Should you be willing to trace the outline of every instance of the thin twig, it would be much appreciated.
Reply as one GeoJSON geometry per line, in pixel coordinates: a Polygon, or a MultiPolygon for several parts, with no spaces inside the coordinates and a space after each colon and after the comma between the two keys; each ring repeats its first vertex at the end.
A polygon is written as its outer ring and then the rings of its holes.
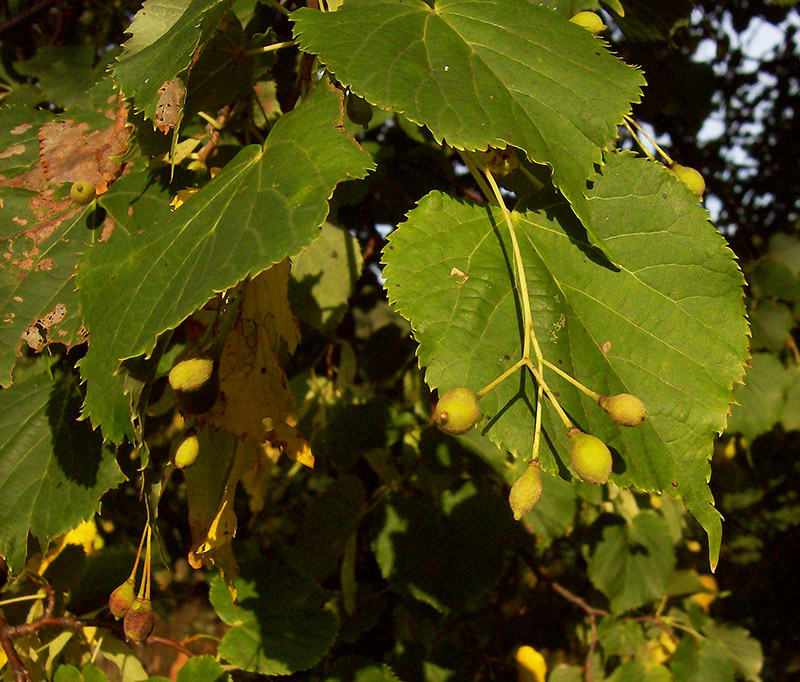
{"type": "Polygon", "coordinates": [[[7,21],[0,26],[0,36],[35,16],[37,14],[59,1],[57,0],[40,0],[40,1],[7,21]]]}
{"type": "Polygon", "coordinates": [[[180,642],[171,639],[153,635],[150,635],[146,641],[149,644],[161,644],[172,648],[189,657],[193,657],[197,655],[180,642]]]}
{"type": "Polygon", "coordinates": [[[604,617],[608,615],[607,611],[590,606],[585,600],[571,592],[556,582],[552,582],[551,587],[563,597],[578,606],[588,614],[591,615],[604,617]]]}
{"type": "Polygon", "coordinates": [[[571,592],[556,582],[550,583],[554,590],[567,600],[578,606],[586,613],[589,618],[590,624],[590,636],[584,671],[586,682],[595,682],[591,668],[591,663],[595,651],[597,640],[597,629],[596,620],[598,616],[607,616],[609,612],[592,607],[585,600],[571,592]]]}
{"type": "Polygon", "coordinates": [[[230,117],[231,111],[231,107],[228,104],[220,109],[213,124],[210,123],[207,127],[207,131],[209,134],[209,140],[201,149],[198,153],[197,157],[200,162],[206,163],[209,157],[219,144],[221,132],[230,117]]]}

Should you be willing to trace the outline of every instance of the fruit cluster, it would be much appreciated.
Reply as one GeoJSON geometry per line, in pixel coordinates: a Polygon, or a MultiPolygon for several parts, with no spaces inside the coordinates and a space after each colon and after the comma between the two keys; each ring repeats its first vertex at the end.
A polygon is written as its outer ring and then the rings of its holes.
{"type": "MultiPolygon", "coordinates": [[[[511,488],[509,502],[515,519],[519,520],[537,504],[542,494],[541,470],[539,458],[542,430],[542,403],[545,395],[567,431],[569,465],[574,475],[586,482],[601,485],[607,482],[611,474],[613,461],[611,451],[602,440],[577,428],[560,404],[557,397],[545,380],[545,368],[557,374],[589,397],[618,425],[628,427],[640,426],[648,412],[639,397],[625,393],[606,397],[590,389],[545,357],[538,341],[533,322],[525,266],[516,233],[515,224],[494,175],[503,175],[506,166],[498,167],[495,149],[484,152],[462,152],[461,158],[490,202],[500,209],[509,234],[514,262],[514,272],[522,314],[521,328],[523,344],[521,358],[477,393],[464,386],[445,391],[435,406],[433,419],[441,431],[451,435],[461,435],[475,427],[480,417],[479,400],[518,371],[530,371],[537,386],[534,436],[531,456],[526,470],[511,488]]],[[[606,28],[599,17],[592,12],[582,12],[572,18],[574,22],[596,33],[606,28]]],[[[625,117],[626,126],[637,125],[630,117],[625,117]]]]}
{"type": "MultiPolygon", "coordinates": [[[[175,392],[180,412],[192,419],[194,415],[204,414],[212,408],[219,396],[219,386],[218,365],[211,357],[199,356],[178,362],[171,370],[168,377],[169,384],[175,392]]],[[[190,467],[197,461],[200,451],[200,442],[190,421],[185,435],[173,453],[173,462],[176,468],[183,469],[190,467]]]]}
{"type": "Polygon", "coordinates": [[[111,593],[108,603],[111,612],[117,620],[123,618],[123,628],[127,640],[136,643],[141,643],[149,637],[153,630],[155,621],[150,596],[151,571],[151,530],[148,522],[142,536],[132,572],[128,579],[121,584],[111,593]],[[138,594],[135,594],[135,579],[142,551],[146,541],[145,555],[143,563],[143,573],[138,594]]]}
{"type": "MultiPolygon", "coordinates": [[[[575,427],[570,424],[567,435],[569,464],[572,470],[581,480],[589,483],[601,485],[608,481],[612,468],[612,453],[602,440],[575,427]]],[[[486,388],[477,394],[465,386],[446,391],[438,401],[434,410],[434,420],[439,429],[450,435],[461,435],[474,428],[480,417],[478,401],[487,392],[486,388]]],[[[519,520],[533,508],[540,499],[542,490],[541,472],[538,457],[531,459],[525,471],[512,487],[508,498],[515,519],[519,520]]],[[[617,425],[634,428],[643,422],[647,414],[645,406],[638,397],[628,394],[620,394],[612,396],[603,396],[583,387],[617,425]]]]}

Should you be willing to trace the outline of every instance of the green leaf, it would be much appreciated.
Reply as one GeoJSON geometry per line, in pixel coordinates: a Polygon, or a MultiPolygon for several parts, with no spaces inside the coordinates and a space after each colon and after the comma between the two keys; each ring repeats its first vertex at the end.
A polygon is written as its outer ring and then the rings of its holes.
{"type": "Polygon", "coordinates": [[[94,45],[56,46],[42,45],[37,51],[33,58],[15,64],[15,68],[18,72],[37,78],[37,84],[51,101],[63,108],[69,108],[85,101],[87,93],[102,74],[95,71],[94,66],[96,55],[94,45]]]}
{"type": "Polygon", "coordinates": [[[631,621],[626,621],[609,616],[605,616],[597,623],[597,636],[602,645],[605,656],[618,656],[624,659],[634,656],[646,643],[644,631],[641,624],[631,621]]]}
{"type": "Polygon", "coordinates": [[[699,574],[693,570],[675,570],[670,577],[664,592],[671,596],[676,596],[701,592],[712,592],[700,580],[699,574]]]}
{"type": "Polygon", "coordinates": [[[611,675],[607,678],[608,682],[643,682],[645,673],[645,667],[640,663],[636,661],[627,661],[615,669],[611,675]]]}
{"type": "Polygon", "coordinates": [[[675,679],[684,682],[735,682],[735,667],[725,647],[717,641],[707,640],[698,641],[690,637],[683,637],[672,655],[671,669],[675,679]]]}
{"type": "Polygon", "coordinates": [[[339,618],[332,609],[322,604],[325,592],[291,570],[272,562],[268,565],[248,565],[255,573],[252,578],[239,578],[236,582],[238,597],[235,605],[222,577],[216,576],[211,583],[210,600],[221,619],[231,626],[219,645],[219,655],[233,665],[248,671],[271,675],[284,675],[308,669],[317,664],[332,645],[339,627],[339,618]]]}
{"type": "Polygon", "coordinates": [[[390,667],[384,664],[377,663],[358,657],[344,657],[339,659],[323,682],[400,682],[390,667]]]}
{"type": "MultiPolygon", "coordinates": [[[[153,181],[152,175],[134,167],[130,172],[112,184],[109,190],[99,198],[98,202],[113,222],[116,238],[121,239],[150,228],[158,220],[169,215],[170,194],[161,183],[153,181]]],[[[130,391],[126,391],[126,374],[103,370],[109,359],[90,352],[77,363],[84,378],[92,377],[90,402],[83,404],[82,417],[93,417],[95,424],[102,423],[104,437],[118,443],[126,436],[130,439],[134,439],[132,416],[134,408],[130,391]],[[100,397],[96,406],[92,401],[94,396],[100,397]]]]}
{"type": "MultiPolygon", "coordinates": [[[[8,180],[32,168],[39,159],[39,142],[38,135],[40,126],[55,118],[49,111],[23,106],[5,106],[0,109],[0,186],[6,185],[8,180]]],[[[5,209],[0,214],[2,221],[2,234],[6,234],[8,224],[5,209]]]]}
{"type": "Polygon", "coordinates": [[[749,311],[753,336],[750,348],[756,349],[763,348],[773,352],[778,352],[786,345],[789,333],[795,325],[794,315],[788,306],[779,302],[761,301],[758,306],[749,311]]]}
{"type": "Polygon", "coordinates": [[[506,550],[513,545],[512,537],[513,527],[506,500],[485,494],[476,494],[458,501],[448,514],[424,498],[409,500],[395,499],[386,508],[386,519],[372,546],[382,573],[395,590],[405,592],[443,612],[467,608],[472,601],[480,597],[500,579],[506,550]]]}
{"type": "Polygon", "coordinates": [[[50,342],[62,343],[68,347],[85,342],[79,303],[73,277],[80,253],[91,240],[93,220],[91,209],[79,208],[70,205],[44,221],[35,223],[11,237],[6,259],[0,267],[0,313],[5,322],[0,330],[0,385],[8,386],[11,382],[11,370],[24,342],[39,353],[50,342]]]}
{"type": "Polygon", "coordinates": [[[256,58],[243,50],[247,44],[247,39],[241,24],[234,14],[229,13],[218,29],[203,48],[199,59],[192,67],[187,89],[185,106],[187,115],[200,111],[216,111],[225,106],[242,98],[253,85],[252,73],[256,58]]]}
{"type": "Polygon", "coordinates": [[[92,332],[92,346],[82,362],[82,374],[89,384],[84,414],[92,417],[93,424],[103,426],[105,436],[117,441],[121,434],[103,394],[94,388],[115,373],[120,360],[151,352],[158,334],[173,328],[220,291],[225,290],[248,276],[254,276],[288,256],[297,254],[317,237],[328,212],[327,200],[337,183],[349,178],[361,177],[373,166],[369,156],[337,128],[342,118],[341,94],[322,82],[303,104],[279,120],[262,148],[254,145],[245,148],[212,180],[185,204],[136,234],[90,247],[79,268],[77,281],[87,326],[92,332]]]}
{"type": "Polygon", "coordinates": [[[123,45],[126,56],[132,56],[151,45],[164,35],[177,21],[191,4],[192,0],[145,0],[125,33],[131,36],[123,45]]]}
{"type": "Polygon", "coordinates": [[[4,556],[15,574],[23,569],[29,532],[38,538],[44,548],[50,539],[77,526],[100,510],[100,498],[106,491],[122,482],[124,477],[117,465],[114,452],[104,447],[98,434],[94,433],[87,422],[77,422],[81,400],[81,395],[74,377],[67,375],[53,381],[47,373],[40,373],[0,392],[0,555],[4,556]]]}
{"type": "Polygon", "coordinates": [[[111,69],[115,80],[125,98],[134,100],[134,111],[144,111],[146,118],[153,119],[160,96],[159,90],[165,81],[169,81],[189,70],[195,50],[209,37],[230,4],[232,0],[196,0],[190,3],[184,3],[185,9],[179,18],[164,30],[178,3],[159,3],[166,11],[152,13],[148,4],[137,15],[138,23],[134,23],[136,41],[132,40],[123,45],[125,50],[111,69]]]}
{"type": "Polygon", "coordinates": [[[439,0],[432,7],[421,0],[348,0],[339,11],[330,14],[303,8],[293,13],[295,35],[303,50],[317,54],[338,80],[375,105],[400,111],[411,121],[428,126],[436,139],[458,149],[475,150],[510,145],[523,150],[532,161],[552,167],[554,182],[567,198],[591,235],[596,234],[584,196],[587,180],[594,179],[594,165],[602,162],[602,149],[616,137],[616,127],[640,96],[643,75],[611,54],[601,39],[547,9],[527,0],[508,0],[500,4],[489,0],[439,0]]]}
{"type": "Polygon", "coordinates": [[[293,558],[296,565],[304,574],[313,579],[322,580],[335,570],[344,550],[347,539],[356,530],[366,504],[366,495],[361,480],[354,476],[345,476],[333,481],[325,491],[308,506],[306,517],[299,531],[298,541],[294,549],[293,558]]]}
{"type": "Polygon", "coordinates": [[[297,256],[293,258],[289,294],[292,310],[302,320],[316,329],[325,332],[342,320],[348,306],[348,300],[361,274],[363,260],[358,241],[344,230],[326,222],[319,237],[297,256]]]}
{"type": "Polygon", "coordinates": [[[600,540],[587,551],[588,574],[593,584],[610,599],[612,612],[619,613],[638,608],[664,595],[669,577],[675,565],[675,552],[665,520],[655,512],[642,511],[629,523],[617,523],[615,519],[602,528],[600,540]]]}
{"type": "Polygon", "coordinates": [[[105,637],[98,644],[98,651],[103,657],[107,661],[114,665],[119,671],[119,677],[124,682],[140,682],[150,679],[141,663],[128,644],[115,638],[105,637]]]}
{"type": "Polygon", "coordinates": [[[770,257],[760,261],[748,273],[748,282],[750,283],[753,295],[758,298],[767,298],[793,302],[800,302],[800,280],[791,267],[784,262],[770,257]]]}
{"type": "Polygon", "coordinates": [[[673,682],[673,676],[669,669],[663,665],[656,665],[646,669],[644,675],[643,682],[673,682]]]}
{"type": "Polygon", "coordinates": [[[777,260],[789,268],[792,273],[796,276],[800,276],[800,240],[796,235],[779,232],[773,235],[769,241],[769,259],[777,260]]]}
{"type": "Polygon", "coordinates": [[[230,676],[213,656],[207,655],[190,658],[183,666],[177,676],[177,682],[231,682],[230,676]]]}
{"type": "MultiPolygon", "coordinates": [[[[626,153],[609,155],[588,198],[593,221],[608,246],[614,266],[592,250],[568,213],[554,209],[513,214],[529,288],[534,327],[545,358],[601,394],[633,393],[647,405],[648,417],[639,428],[616,427],[596,404],[554,373],[545,370],[545,377],[569,416],[584,430],[601,438],[616,452],[613,478],[618,485],[665,491],[681,497],[709,534],[711,562],[716,565],[722,528],[707,484],[713,437],[724,428],[734,383],[741,379],[748,341],[742,294],[743,279],[732,253],[687,188],[656,164],[626,153]]],[[[433,192],[423,199],[391,237],[384,253],[386,286],[391,304],[412,323],[428,384],[443,391],[460,385],[478,391],[521,358],[521,321],[508,232],[500,212],[433,192]]],[[[518,374],[482,398],[480,430],[501,447],[528,458],[533,438],[536,388],[530,376],[518,374]]],[[[555,474],[566,466],[566,432],[546,400],[543,421],[546,437],[541,459],[544,470],[555,474]]]]}
{"type": "Polygon", "coordinates": [[[733,433],[739,432],[750,442],[760,434],[770,431],[775,424],[780,421],[786,404],[786,395],[793,383],[794,374],[787,370],[777,357],[771,353],[763,352],[753,354],[744,384],[737,386],[734,392],[734,398],[739,404],[732,407],[726,431],[733,433]]]}
{"type": "Polygon", "coordinates": [[[581,682],[583,678],[582,669],[581,667],[575,665],[557,664],[548,677],[548,682],[581,682]]]}
{"type": "Polygon", "coordinates": [[[748,682],[760,682],[760,675],[763,664],[763,653],[761,643],[750,635],[746,629],[728,624],[718,624],[712,621],[703,628],[703,632],[709,639],[722,645],[732,660],[739,674],[748,682]]]}
{"type": "Polygon", "coordinates": [[[61,665],[57,667],[53,678],[53,682],[107,682],[107,678],[105,674],[92,664],[87,664],[80,670],[72,665],[61,665]]]}

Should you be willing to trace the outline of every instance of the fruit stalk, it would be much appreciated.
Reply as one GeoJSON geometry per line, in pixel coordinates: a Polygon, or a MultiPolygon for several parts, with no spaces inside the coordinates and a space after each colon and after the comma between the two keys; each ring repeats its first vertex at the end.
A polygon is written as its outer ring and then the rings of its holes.
{"type": "Polygon", "coordinates": [[[542,358],[542,362],[548,367],[581,391],[595,402],[599,401],[602,395],[590,389],[573,377],[549,361],[545,358],[542,358]]]}

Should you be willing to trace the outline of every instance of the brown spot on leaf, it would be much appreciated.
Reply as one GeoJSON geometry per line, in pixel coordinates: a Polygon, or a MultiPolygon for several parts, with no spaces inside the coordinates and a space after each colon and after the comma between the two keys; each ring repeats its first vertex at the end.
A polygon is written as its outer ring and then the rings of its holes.
{"type": "Polygon", "coordinates": [[[67,311],[66,305],[62,303],[59,303],[55,305],[54,309],[43,316],[41,323],[44,328],[48,328],[60,322],[65,318],[67,311]]]}
{"type": "Polygon", "coordinates": [[[40,156],[46,177],[50,182],[57,184],[80,181],[93,182],[99,194],[105,192],[109,183],[119,175],[120,165],[112,158],[123,154],[128,148],[127,110],[120,100],[113,122],[108,128],[89,132],[89,126],[85,123],[76,123],[72,120],[64,120],[49,122],[42,126],[39,131],[40,149],[40,156]]]}
{"type": "Polygon", "coordinates": [[[11,134],[16,135],[22,134],[31,128],[32,124],[23,123],[17,126],[11,130],[11,134]]]}
{"type": "Polygon", "coordinates": [[[39,352],[47,343],[47,339],[46,332],[39,328],[38,321],[30,325],[27,330],[23,333],[22,338],[32,350],[39,352]]]}
{"type": "Polygon", "coordinates": [[[156,106],[155,119],[156,128],[165,134],[177,126],[182,116],[182,108],[186,93],[186,90],[180,77],[164,82],[158,91],[160,96],[159,100],[156,106]]]}
{"type": "Polygon", "coordinates": [[[0,153],[0,159],[4,159],[15,155],[24,153],[25,149],[25,145],[19,144],[11,147],[0,153]]]}

